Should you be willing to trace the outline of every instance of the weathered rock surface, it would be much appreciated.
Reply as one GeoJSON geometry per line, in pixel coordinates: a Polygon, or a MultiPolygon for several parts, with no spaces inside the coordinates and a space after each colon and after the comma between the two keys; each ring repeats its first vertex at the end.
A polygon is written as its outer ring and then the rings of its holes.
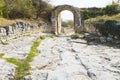
{"type": "MultiPolygon", "coordinates": [[[[40,36],[43,35],[49,35],[44,33],[39,33],[37,34],[33,34],[30,36],[25,36],[14,39],[8,41],[9,44],[5,45],[0,44],[0,53],[4,54],[4,56],[2,57],[7,58],[11,58],[22,59],[26,58],[34,41],[40,36]]],[[[13,80],[15,72],[15,65],[11,64],[7,62],[3,59],[1,57],[0,62],[0,80],[13,80]]]]}
{"type": "Polygon", "coordinates": [[[38,48],[39,52],[39,55],[35,57],[31,64],[32,69],[31,74],[29,77],[33,80],[120,80],[120,49],[113,49],[115,48],[99,45],[88,45],[87,46],[86,41],[80,39],[72,40],[68,37],[56,37],[58,38],[49,39],[45,39],[38,48]]]}
{"type": "Polygon", "coordinates": [[[31,46],[32,45],[34,40],[38,37],[35,36],[23,36],[25,37],[21,37],[17,39],[9,40],[7,45],[4,45],[0,44],[0,53],[4,53],[5,55],[2,57],[9,58],[13,58],[22,59],[26,58],[26,57],[30,50],[31,46]]]}
{"type": "Polygon", "coordinates": [[[8,63],[4,60],[1,60],[0,58],[0,80],[13,80],[15,71],[15,65],[8,63]]]}
{"type": "Polygon", "coordinates": [[[0,53],[3,53],[5,55],[2,57],[9,58],[24,59],[26,58],[34,41],[40,36],[43,35],[49,35],[44,33],[39,33],[37,34],[32,34],[29,36],[23,36],[16,39],[9,40],[7,45],[0,44],[0,53]]]}

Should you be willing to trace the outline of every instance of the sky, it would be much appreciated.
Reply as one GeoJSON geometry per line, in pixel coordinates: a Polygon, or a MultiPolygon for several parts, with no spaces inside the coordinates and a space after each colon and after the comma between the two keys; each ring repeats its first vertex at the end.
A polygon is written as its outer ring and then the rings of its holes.
{"type": "MultiPolygon", "coordinates": [[[[64,5],[65,4],[70,5],[81,8],[95,7],[104,7],[109,4],[112,3],[113,0],[54,0],[50,0],[50,4],[57,6],[58,5],[64,5]]],[[[73,14],[71,12],[67,11],[62,11],[61,13],[61,17],[63,21],[64,21],[68,20],[73,19],[73,14]]],[[[117,0],[114,0],[115,1],[117,0]]]]}

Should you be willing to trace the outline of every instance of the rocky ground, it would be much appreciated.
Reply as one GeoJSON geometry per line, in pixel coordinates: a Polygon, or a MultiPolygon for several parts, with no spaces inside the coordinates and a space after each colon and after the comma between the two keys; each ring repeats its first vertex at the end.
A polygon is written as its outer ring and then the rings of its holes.
{"type": "MultiPolygon", "coordinates": [[[[26,79],[38,80],[120,80],[120,49],[114,49],[116,48],[100,45],[87,45],[87,43],[85,40],[79,39],[72,39],[68,36],[58,36],[60,37],[48,38],[47,38],[44,40],[42,42],[37,49],[38,49],[39,54],[35,57],[34,58],[32,62],[30,62],[31,68],[32,66],[31,73],[29,76],[26,76],[26,79]]],[[[4,53],[5,54],[3,57],[15,58],[20,59],[24,59],[28,53],[32,44],[33,44],[33,41],[42,34],[33,34],[35,35],[21,37],[21,38],[10,40],[8,45],[0,45],[0,53],[4,53]]],[[[14,75],[15,67],[16,66],[7,62],[2,59],[0,59],[0,80],[11,80],[11,75],[14,75]]]]}
{"type": "MultiPolygon", "coordinates": [[[[16,37],[12,39],[10,39],[6,42],[4,42],[8,44],[2,45],[4,44],[0,44],[0,54],[4,54],[3,58],[14,58],[20,60],[25,59],[27,56],[29,52],[32,45],[37,38],[42,35],[48,35],[44,33],[41,33],[37,34],[25,35],[20,37],[16,37]]],[[[17,67],[13,64],[8,63],[8,62],[1,58],[0,59],[0,80],[12,80],[15,72],[15,67],[17,67]]]]}
{"type": "Polygon", "coordinates": [[[115,48],[99,45],[88,45],[87,46],[86,41],[79,39],[70,39],[70,37],[63,36],[52,39],[45,39],[38,48],[39,52],[39,55],[35,57],[33,61],[31,63],[32,68],[31,75],[32,80],[120,80],[120,49],[113,49],[115,48]]]}

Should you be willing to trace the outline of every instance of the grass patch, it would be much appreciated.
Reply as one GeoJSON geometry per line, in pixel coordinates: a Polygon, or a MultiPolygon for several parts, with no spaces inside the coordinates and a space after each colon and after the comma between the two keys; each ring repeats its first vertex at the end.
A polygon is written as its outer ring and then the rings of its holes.
{"type": "Polygon", "coordinates": [[[24,78],[24,76],[29,75],[30,72],[29,71],[31,68],[29,62],[31,62],[33,59],[35,55],[36,57],[37,51],[37,49],[36,49],[39,45],[41,41],[41,39],[37,39],[39,40],[36,40],[32,46],[28,55],[26,59],[18,62],[19,61],[12,59],[14,60],[9,61],[12,62],[18,66],[16,69],[16,74],[14,80],[20,80],[24,78]]]}
{"type": "Polygon", "coordinates": [[[49,37],[52,38],[56,37],[56,35],[52,34],[54,35],[50,35],[49,37]]]}
{"type": "Polygon", "coordinates": [[[0,44],[4,45],[8,45],[9,43],[6,41],[2,41],[1,39],[0,44]]]}
{"type": "Polygon", "coordinates": [[[12,38],[15,39],[17,39],[17,37],[12,38]]]}
{"type": "Polygon", "coordinates": [[[4,55],[5,54],[1,54],[0,52],[0,57],[1,59],[4,55]]]}
{"type": "Polygon", "coordinates": [[[22,80],[24,77],[25,76],[29,74],[29,71],[30,67],[29,62],[28,62],[25,60],[20,61],[16,59],[12,58],[7,58],[6,61],[10,63],[15,64],[17,66],[16,69],[14,80],[22,80]]]}
{"type": "Polygon", "coordinates": [[[120,22],[120,13],[112,16],[105,15],[101,16],[98,16],[94,18],[92,18],[85,20],[85,24],[87,22],[99,22],[99,20],[105,20],[103,21],[110,20],[114,20],[120,22]]]}
{"type": "Polygon", "coordinates": [[[40,36],[40,39],[45,39],[47,37],[45,36],[40,36]]]}
{"type": "Polygon", "coordinates": [[[84,36],[85,35],[81,34],[76,33],[76,34],[71,35],[71,39],[76,39],[84,37],[84,36]]]}
{"type": "MultiPolygon", "coordinates": [[[[36,49],[39,45],[42,39],[41,38],[39,39],[38,40],[34,42],[33,46],[32,46],[28,56],[27,55],[26,61],[31,62],[33,60],[34,56],[38,55],[35,53],[37,53],[37,49],[36,49]]],[[[45,39],[44,37],[43,39],[45,39]]]]}
{"type": "Polygon", "coordinates": [[[22,36],[31,36],[31,34],[25,34],[22,36]]]}
{"type": "Polygon", "coordinates": [[[15,64],[17,66],[16,69],[14,80],[23,80],[23,79],[25,76],[30,74],[30,72],[29,72],[31,68],[29,62],[31,62],[33,59],[35,55],[36,57],[37,53],[37,48],[42,40],[46,38],[44,37],[45,38],[42,37],[41,39],[41,37],[35,41],[31,47],[30,51],[26,59],[22,60],[21,61],[13,58],[6,58],[6,61],[10,63],[15,64]]]}
{"type": "Polygon", "coordinates": [[[40,39],[45,39],[47,37],[53,38],[57,36],[53,34],[52,35],[40,36],[40,39]]]}
{"type": "MultiPolygon", "coordinates": [[[[32,45],[28,55],[26,58],[27,59],[21,60],[20,60],[13,58],[3,58],[4,59],[8,62],[16,65],[17,66],[16,69],[15,73],[14,80],[23,80],[24,77],[30,74],[30,71],[31,67],[29,63],[29,61],[30,63],[37,54],[38,53],[37,48],[42,40],[46,38],[47,37],[55,37],[53,35],[51,36],[40,36],[39,39],[38,39],[35,41],[34,41],[33,45],[32,45]]],[[[5,54],[0,54],[0,58],[4,57],[2,56],[5,54]]]]}

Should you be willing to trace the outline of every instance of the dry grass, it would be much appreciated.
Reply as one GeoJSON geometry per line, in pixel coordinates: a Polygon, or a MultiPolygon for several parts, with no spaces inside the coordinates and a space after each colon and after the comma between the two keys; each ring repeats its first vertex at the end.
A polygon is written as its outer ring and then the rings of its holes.
{"type": "Polygon", "coordinates": [[[86,20],[86,22],[94,21],[98,21],[102,19],[105,20],[115,20],[119,22],[120,22],[120,14],[116,14],[118,15],[108,16],[109,15],[100,16],[93,18],[89,18],[91,19],[86,20]]]}
{"type": "Polygon", "coordinates": [[[9,20],[4,18],[0,18],[0,27],[10,25],[16,22],[14,21],[16,20],[9,20]]]}
{"type": "Polygon", "coordinates": [[[17,21],[23,21],[27,23],[32,24],[36,23],[37,22],[29,19],[19,19],[11,20],[3,18],[0,18],[0,27],[11,25],[17,21]]]}

